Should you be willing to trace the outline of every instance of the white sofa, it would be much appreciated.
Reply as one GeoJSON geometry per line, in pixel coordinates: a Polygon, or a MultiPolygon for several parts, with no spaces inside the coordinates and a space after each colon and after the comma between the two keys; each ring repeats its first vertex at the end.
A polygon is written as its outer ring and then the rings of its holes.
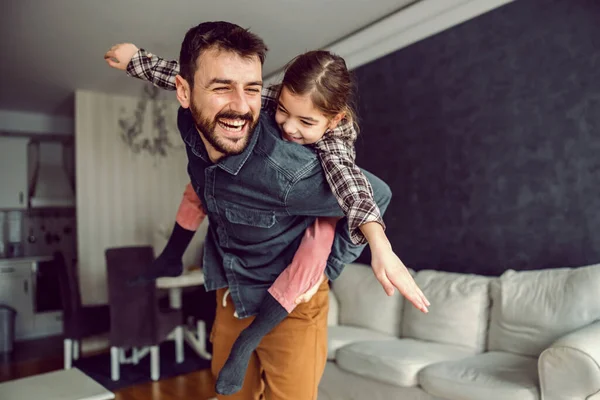
{"type": "Polygon", "coordinates": [[[329,315],[329,360],[319,388],[319,400],[584,400],[600,400],[600,265],[572,269],[568,268],[517,272],[509,269],[499,278],[425,270],[415,273],[415,280],[431,302],[429,314],[423,314],[397,294],[387,297],[368,266],[351,263],[332,285],[329,315]]]}

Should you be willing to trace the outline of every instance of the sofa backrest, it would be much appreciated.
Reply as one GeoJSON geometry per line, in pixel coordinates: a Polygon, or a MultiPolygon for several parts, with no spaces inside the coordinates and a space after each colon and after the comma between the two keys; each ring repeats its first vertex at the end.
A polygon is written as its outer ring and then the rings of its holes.
{"type": "Polygon", "coordinates": [[[600,303],[598,295],[600,288],[600,264],[586,267],[551,269],[532,271],[519,271],[509,270],[491,284],[492,308],[488,344],[489,350],[496,350],[531,356],[538,356],[546,348],[562,336],[572,331],[585,326],[600,318],[600,303]]]}
{"type": "Polygon", "coordinates": [[[489,283],[492,278],[470,274],[463,274],[429,270],[423,270],[416,273],[415,280],[430,302],[429,313],[425,314],[407,302],[404,308],[402,323],[402,337],[424,340],[461,346],[473,349],[478,352],[485,351],[489,316],[489,283]]]}
{"type": "Polygon", "coordinates": [[[387,296],[382,287],[374,275],[370,266],[362,264],[347,264],[342,273],[332,284],[332,289],[337,300],[339,309],[339,315],[338,324],[347,325],[369,329],[390,335],[399,336],[403,301],[402,296],[397,292],[391,297],[387,296]]]}

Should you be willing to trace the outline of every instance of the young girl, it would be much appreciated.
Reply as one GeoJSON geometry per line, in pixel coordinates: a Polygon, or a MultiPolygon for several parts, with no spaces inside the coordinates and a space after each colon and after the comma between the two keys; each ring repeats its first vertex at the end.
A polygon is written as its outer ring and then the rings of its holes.
{"type": "MultiPolygon", "coordinates": [[[[357,134],[354,125],[355,118],[349,105],[352,89],[351,77],[342,58],[326,51],[312,51],[297,57],[288,64],[282,84],[263,89],[262,111],[272,115],[280,128],[282,139],[304,145],[313,145],[319,156],[329,184],[347,218],[351,238],[355,244],[369,243],[372,253],[372,266],[385,291],[391,296],[394,285],[419,309],[426,313],[429,303],[404,266],[394,253],[384,233],[384,226],[379,209],[374,201],[371,186],[354,161],[355,157],[354,144],[357,134]]],[[[327,260],[334,239],[336,218],[318,218],[306,232],[291,264],[280,275],[271,287],[254,321],[237,339],[225,364],[218,377],[216,389],[219,394],[233,394],[241,388],[250,356],[262,338],[289,314],[299,302],[299,296],[305,293],[304,302],[308,300],[323,279],[327,260]]],[[[157,260],[153,276],[181,274],[181,256],[205,215],[199,198],[188,183],[177,216],[177,222],[167,245],[157,260]]],[[[161,88],[175,90],[175,76],[179,73],[178,62],[164,60],[130,44],[121,44],[114,47],[104,56],[110,66],[124,70],[131,76],[149,81],[161,88]]]]}

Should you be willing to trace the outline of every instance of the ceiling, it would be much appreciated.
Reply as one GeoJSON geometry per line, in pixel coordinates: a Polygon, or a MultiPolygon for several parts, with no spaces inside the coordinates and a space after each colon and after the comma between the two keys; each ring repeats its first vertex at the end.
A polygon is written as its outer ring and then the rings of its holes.
{"type": "Polygon", "coordinates": [[[131,42],[168,58],[176,58],[185,32],[202,21],[225,20],[247,27],[262,37],[270,49],[263,72],[265,76],[279,69],[294,56],[309,49],[324,47],[400,9],[415,0],[141,0],[0,0],[1,7],[0,26],[0,110],[17,110],[69,116],[73,114],[73,93],[77,88],[120,94],[138,95],[141,84],[106,66],[102,56],[114,43],[131,42]]]}

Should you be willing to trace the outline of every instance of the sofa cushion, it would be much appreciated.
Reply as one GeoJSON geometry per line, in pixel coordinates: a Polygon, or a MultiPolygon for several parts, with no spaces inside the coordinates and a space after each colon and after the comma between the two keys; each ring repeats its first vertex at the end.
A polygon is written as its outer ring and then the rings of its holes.
{"type": "Polygon", "coordinates": [[[474,351],[468,348],[444,344],[420,341],[412,339],[392,339],[394,340],[360,342],[340,348],[336,354],[336,361],[339,367],[347,371],[379,381],[402,387],[412,387],[418,385],[417,375],[421,369],[429,365],[442,361],[459,359],[473,355],[474,351]]]}
{"type": "Polygon", "coordinates": [[[395,337],[387,334],[384,334],[363,328],[359,328],[350,326],[330,326],[328,329],[328,360],[335,360],[335,355],[337,350],[347,345],[363,341],[388,340],[395,339],[395,337]]]}
{"type": "Polygon", "coordinates": [[[595,265],[573,269],[567,268],[517,272],[509,269],[499,279],[492,282],[491,287],[492,307],[488,345],[490,350],[505,351],[522,355],[537,356],[557,339],[570,332],[587,325],[600,318],[600,303],[597,299],[600,286],[600,265],[595,265]]]}
{"type": "Polygon", "coordinates": [[[362,264],[347,264],[341,275],[331,284],[339,305],[339,324],[364,328],[390,335],[399,336],[400,330],[400,323],[403,300],[402,296],[397,293],[393,296],[387,296],[382,287],[375,277],[370,267],[362,264]]]}
{"type": "Polygon", "coordinates": [[[498,352],[488,352],[457,361],[448,361],[429,366],[423,369],[418,376],[420,385],[428,392],[436,396],[441,396],[450,400],[502,400],[507,399],[536,400],[540,398],[538,386],[537,363],[536,358],[498,352]]]}
{"type": "Polygon", "coordinates": [[[327,362],[318,389],[318,400],[447,400],[442,398],[430,395],[419,387],[399,387],[370,379],[341,369],[335,362],[327,362]]]}
{"type": "Polygon", "coordinates": [[[492,278],[469,274],[462,274],[428,270],[417,271],[415,280],[431,303],[428,315],[409,305],[405,306],[402,321],[402,337],[406,337],[473,348],[476,352],[482,352],[486,346],[487,331],[489,318],[489,283],[492,278]]]}

